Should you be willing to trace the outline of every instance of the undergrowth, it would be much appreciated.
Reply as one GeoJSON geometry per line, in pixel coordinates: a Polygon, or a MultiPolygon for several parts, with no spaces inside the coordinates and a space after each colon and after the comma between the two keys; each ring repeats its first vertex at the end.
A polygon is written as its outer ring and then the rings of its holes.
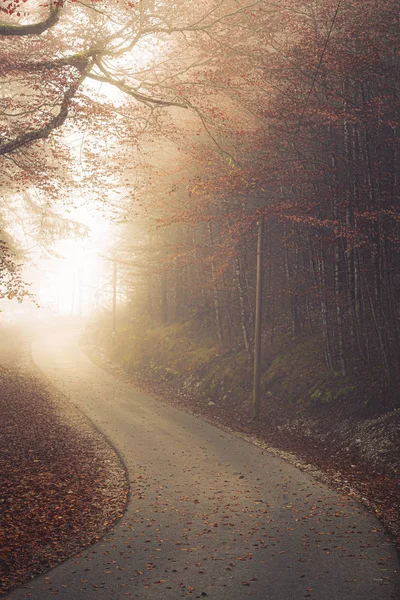
{"type": "MultiPolygon", "coordinates": [[[[121,365],[126,372],[136,374],[159,383],[168,382],[180,387],[192,388],[207,401],[237,404],[251,402],[253,371],[252,355],[239,346],[228,347],[216,342],[207,331],[194,321],[153,326],[142,323],[129,323],[120,329],[114,341],[108,333],[107,317],[91,324],[86,333],[86,340],[102,345],[111,360],[121,365]]],[[[362,377],[353,375],[343,377],[339,372],[328,369],[325,363],[321,339],[316,335],[295,338],[291,333],[283,332],[271,342],[266,338],[263,344],[261,390],[264,400],[273,397],[277,403],[295,407],[300,405],[311,409],[339,403],[348,405],[350,411],[378,412],[376,398],[382,393],[373,374],[362,373],[362,377]]]]}

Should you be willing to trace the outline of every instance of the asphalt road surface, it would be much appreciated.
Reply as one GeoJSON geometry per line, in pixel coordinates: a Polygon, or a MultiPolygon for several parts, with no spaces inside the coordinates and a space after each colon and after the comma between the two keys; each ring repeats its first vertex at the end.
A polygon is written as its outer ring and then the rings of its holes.
{"type": "Polygon", "coordinates": [[[167,406],[94,366],[79,350],[76,336],[71,334],[56,335],[33,345],[33,359],[55,385],[80,408],[117,448],[128,468],[131,490],[129,506],[124,516],[102,541],[7,596],[13,600],[45,600],[52,597],[71,600],[92,600],[135,598],[156,600],[178,599],[182,597],[236,600],[250,598],[257,600],[385,600],[399,598],[399,565],[395,550],[376,519],[354,501],[330,490],[290,464],[247,442],[186,413],[167,406]]]}

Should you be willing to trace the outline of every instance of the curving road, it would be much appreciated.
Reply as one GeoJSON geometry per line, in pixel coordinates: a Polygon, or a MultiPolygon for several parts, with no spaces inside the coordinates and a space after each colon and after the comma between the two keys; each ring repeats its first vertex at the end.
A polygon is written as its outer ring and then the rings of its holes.
{"type": "Polygon", "coordinates": [[[126,514],[103,540],[34,581],[6,596],[11,600],[44,600],[55,596],[69,600],[92,600],[135,598],[154,600],[186,597],[222,600],[242,600],[248,597],[257,600],[386,600],[399,598],[399,566],[395,551],[376,519],[355,502],[335,493],[286,462],[197,418],[168,406],[118,380],[95,366],[79,351],[75,334],[58,335],[38,342],[33,346],[33,356],[36,363],[55,385],[70,398],[115,445],[127,465],[131,486],[131,498],[126,514]]]}

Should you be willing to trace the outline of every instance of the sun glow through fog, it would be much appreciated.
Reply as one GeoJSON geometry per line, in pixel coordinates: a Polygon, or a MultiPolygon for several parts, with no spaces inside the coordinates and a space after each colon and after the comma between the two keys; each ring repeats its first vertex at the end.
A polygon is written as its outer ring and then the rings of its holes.
{"type": "Polygon", "coordinates": [[[81,316],[89,314],[98,306],[102,291],[102,281],[104,265],[104,260],[101,255],[105,250],[108,238],[109,224],[99,216],[95,215],[87,209],[80,209],[74,218],[88,227],[87,237],[70,239],[58,242],[54,249],[58,256],[37,261],[37,265],[39,276],[34,286],[39,303],[44,309],[56,314],[81,316]]]}

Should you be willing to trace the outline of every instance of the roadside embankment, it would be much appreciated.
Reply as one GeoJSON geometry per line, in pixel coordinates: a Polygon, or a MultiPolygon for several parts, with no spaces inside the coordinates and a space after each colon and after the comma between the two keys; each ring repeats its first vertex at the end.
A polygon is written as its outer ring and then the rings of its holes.
{"type": "Polygon", "coordinates": [[[2,330],[2,341],[0,345],[0,408],[1,420],[0,445],[0,594],[53,567],[61,561],[78,553],[84,547],[100,538],[123,512],[127,501],[127,485],[124,467],[112,448],[75,406],[48,384],[30,361],[26,340],[15,332],[2,330]]]}

